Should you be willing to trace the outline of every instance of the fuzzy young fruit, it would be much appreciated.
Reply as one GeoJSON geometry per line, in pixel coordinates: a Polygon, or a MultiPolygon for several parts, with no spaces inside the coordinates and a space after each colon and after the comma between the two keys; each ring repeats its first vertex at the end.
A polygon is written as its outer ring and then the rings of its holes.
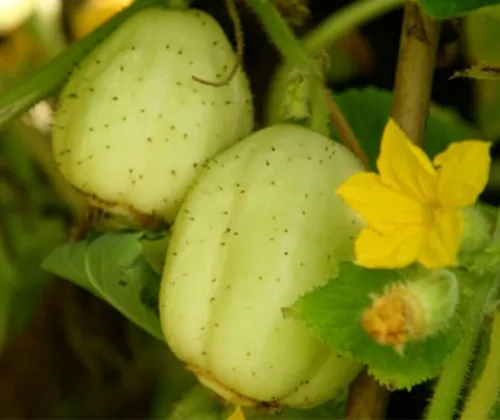
{"type": "Polygon", "coordinates": [[[353,241],[362,223],[333,191],[352,174],[363,169],[361,164],[345,147],[307,129],[291,125],[279,125],[258,131],[209,162],[193,185],[180,210],[174,225],[163,274],[160,296],[160,314],[164,335],[173,352],[193,370],[201,382],[237,405],[289,406],[299,408],[312,407],[342,393],[359,370],[359,363],[335,353],[312,336],[305,327],[282,315],[282,309],[293,304],[298,297],[316,286],[323,285],[336,273],[338,260],[353,258],[353,241]]]}
{"type": "Polygon", "coordinates": [[[77,67],[63,90],[56,114],[53,132],[53,153],[60,170],[75,187],[86,194],[94,205],[114,212],[163,220],[172,221],[188,188],[204,162],[250,133],[253,126],[252,100],[247,79],[241,67],[228,85],[213,86],[194,80],[192,76],[212,82],[221,81],[226,77],[237,59],[227,38],[214,19],[201,11],[153,8],[137,13],[124,23],[77,67]]]}

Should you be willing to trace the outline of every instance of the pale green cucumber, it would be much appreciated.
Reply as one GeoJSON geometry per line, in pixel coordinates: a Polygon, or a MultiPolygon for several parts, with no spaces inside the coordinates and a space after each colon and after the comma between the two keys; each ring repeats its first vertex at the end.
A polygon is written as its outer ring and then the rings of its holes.
{"type": "Polygon", "coordinates": [[[345,147],[305,128],[291,125],[280,125],[258,131],[212,160],[196,180],[181,208],[175,222],[163,274],[160,297],[160,315],[165,338],[174,353],[196,373],[200,381],[234,403],[245,405],[284,406],[308,408],[340,395],[361,368],[353,359],[337,354],[321,343],[303,326],[283,316],[282,309],[294,303],[299,296],[334,277],[340,260],[351,259],[353,255],[353,240],[361,226],[361,221],[333,191],[352,174],[362,170],[362,165],[345,147]]]}
{"type": "Polygon", "coordinates": [[[124,23],[77,67],[62,92],[55,119],[53,131],[53,153],[59,169],[75,187],[86,194],[94,205],[115,212],[138,216],[148,216],[172,222],[189,186],[205,161],[214,156],[250,133],[253,126],[253,112],[252,99],[247,79],[241,67],[227,85],[212,86],[193,79],[198,78],[211,82],[220,82],[229,74],[237,58],[226,36],[216,21],[202,11],[154,8],[139,12],[124,23]]]}

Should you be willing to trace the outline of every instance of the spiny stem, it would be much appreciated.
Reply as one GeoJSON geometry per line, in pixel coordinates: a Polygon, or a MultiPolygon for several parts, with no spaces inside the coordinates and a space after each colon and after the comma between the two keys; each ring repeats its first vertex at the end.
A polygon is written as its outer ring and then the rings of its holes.
{"type": "Polygon", "coordinates": [[[292,63],[306,74],[311,73],[319,77],[323,76],[322,75],[318,65],[306,52],[287,23],[281,16],[275,6],[268,0],[248,0],[249,3],[274,44],[276,46],[286,62],[292,63]]]}
{"type": "Polygon", "coordinates": [[[495,314],[491,331],[490,346],[488,356],[482,373],[474,389],[467,400],[461,419],[487,419],[489,414],[495,403],[500,390],[500,308],[495,314]]]}
{"type": "Polygon", "coordinates": [[[422,144],[424,136],[431,95],[432,82],[435,66],[440,26],[439,22],[434,20],[427,16],[420,6],[412,1],[408,1],[405,6],[394,92],[393,106],[391,112],[392,117],[415,144],[422,144]]]}
{"type": "Polygon", "coordinates": [[[486,303],[491,295],[492,290],[497,290],[499,279],[481,278],[477,280],[477,285],[473,290],[474,295],[468,303],[467,307],[463,309],[464,317],[463,323],[465,334],[463,340],[446,361],[444,365],[432,398],[431,403],[425,418],[429,420],[440,419],[450,419],[454,416],[459,395],[464,383],[466,375],[469,370],[469,366],[477,341],[478,334],[481,328],[483,320],[483,310],[486,303]]]}

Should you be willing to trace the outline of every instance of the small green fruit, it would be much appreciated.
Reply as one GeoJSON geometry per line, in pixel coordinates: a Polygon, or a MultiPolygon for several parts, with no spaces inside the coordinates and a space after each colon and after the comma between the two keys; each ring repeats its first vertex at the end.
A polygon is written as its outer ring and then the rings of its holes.
{"type": "Polygon", "coordinates": [[[212,82],[223,81],[238,59],[221,27],[207,14],[194,10],[179,10],[154,8],[137,13],[124,23],[76,68],[62,93],[56,115],[53,133],[53,152],[59,169],[75,187],[85,193],[94,205],[113,212],[152,217],[162,220],[172,221],[188,188],[204,162],[250,133],[253,126],[253,111],[251,94],[246,76],[240,68],[227,86],[212,86],[194,80],[192,76],[212,82]]]}
{"type": "Polygon", "coordinates": [[[359,231],[362,222],[333,191],[352,174],[362,170],[361,164],[345,147],[308,129],[291,125],[280,125],[258,131],[211,161],[196,180],[180,210],[174,226],[163,275],[160,296],[160,316],[165,337],[173,352],[196,373],[200,381],[232,402],[242,405],[281,405],[299,408],[312,407],[341,394],[360,369],[360,365],[351,359],[339,355],[320,342],[303,326],[283,316],[282,309],[293,304],[299,296],[325,283],[336,274],[339,260],[353,258],[353,240],[359,231]]]}

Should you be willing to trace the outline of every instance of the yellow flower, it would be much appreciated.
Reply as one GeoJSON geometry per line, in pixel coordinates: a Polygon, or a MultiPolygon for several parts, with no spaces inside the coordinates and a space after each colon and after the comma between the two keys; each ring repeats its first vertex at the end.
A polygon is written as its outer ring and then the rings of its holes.
{"type": "Polygon", "coordinates": [[[367,226],[363,228],[355,242],[356,263],[367,268],[401,268],[417,261],[429,269],[455,265],[464,228],[462,208],[474,204],[487,183],[491,159],[489,154],[490,142],[471,140],[454,143],[431,161],[420,148],[413,144],[398,125],[390,118],[383,134],[380,155],[377,162],[378,173],[361,172],[352,176],[335,191],[349,206],[363,218],[367,226]]]}
{"type": "Polygon", "coordinates": [[[243,411],[240,406],[237,406],[235,410],[232,414],[227,420],[245,420],[245,417],[243,411]]]}
{"type": "Polygon", "coordinates": [[[77,10],[71,20],[72,24],[72,32],[76,40],[82,38],[93,31],[124,9],[131,5],[134,0],[85,0],[77,10]]]}

